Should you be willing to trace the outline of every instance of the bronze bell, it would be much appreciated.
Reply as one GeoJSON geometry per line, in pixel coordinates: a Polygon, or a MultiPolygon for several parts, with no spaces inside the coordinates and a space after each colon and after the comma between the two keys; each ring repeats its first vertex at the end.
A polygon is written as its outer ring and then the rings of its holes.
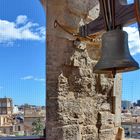
{"type": "Polygon", "coordinates": [[[103,34],[102,38],[102,42],[101,57],[96,65],[95,64],[94,72],[99,73],[112,73],[114,76],[117,72],[118,73],[124,72],[131,71],[139,69],[139,64],[134,60],[130,54],[128,46],[128,36],[127,32],[123,31],[120,29],[115,29],[117,30],[112,30],[107,32],[103,34]]]}

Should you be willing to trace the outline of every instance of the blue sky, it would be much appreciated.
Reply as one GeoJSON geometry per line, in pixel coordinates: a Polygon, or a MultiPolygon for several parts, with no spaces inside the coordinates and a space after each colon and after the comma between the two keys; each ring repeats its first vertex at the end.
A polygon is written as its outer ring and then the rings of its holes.
{"type": "MultiPolygon", "coordinates": [[[[140,100],[140,70],[135,71],[126,73],[123,73],[123,82],[122,95],[122,99],[125,100],[129,100],[133,102],[136,102],[139,98],[140,100]]],[[[128,32],[129,38],[128,36],[129,40],[129,45],[130,51],[134,59],[140,64],[140,40],[139,33],[137,28],[137,24],[136,23],[129,26],[130,27],[125,27],[124,30],[128,32]]],[[[128,0],[128,3],[132,3],[135,1],[133,0],[128,0]]]]}
{"type": "MultiPolygon", "coordinates": [[[[136,102],[139,98],[140,100],[140,70],[136,70],[138,71],[127,72],[129,73],[123,73],[123,86],[122,99],[125,100],[129,100],[133,102],[136,102]]],[[[139,33],[137,28],[137,24],[132,24],[134,25],[130,25],[129,27],[123,29],[126,30],[128,32],[129,36],[129,45],[130,51],[134,59],[140,64],[140,40],[139,33]]]]}
{"type": "Polygon", "coordinates": [[[0,97],[9,97],[13,98],[14,104],[21,104],[28,103],[38,105],[45,105],[45,23],[45,14],[41,5],[38,0],[0,0],[0,97]]]}

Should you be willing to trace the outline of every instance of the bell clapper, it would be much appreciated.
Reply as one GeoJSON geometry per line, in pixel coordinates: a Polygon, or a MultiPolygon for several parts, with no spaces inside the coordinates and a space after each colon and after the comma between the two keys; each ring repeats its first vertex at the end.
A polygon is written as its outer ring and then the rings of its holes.
{"type": "Polygon", "coordinates": [[[112,71],[113,78],[115,78],[116,74],[116,70],[115,67],[112,71]]]}

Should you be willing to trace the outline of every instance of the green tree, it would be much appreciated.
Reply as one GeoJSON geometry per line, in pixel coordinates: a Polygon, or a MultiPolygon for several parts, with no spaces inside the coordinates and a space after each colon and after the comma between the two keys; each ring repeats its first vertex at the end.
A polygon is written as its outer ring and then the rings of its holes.
{"type": "Polygon", "coordinates": [[[32,123],[33,128],[32,126],[33,131],[33,135],[40,135],[38,136],[43,135],[43,132],[44,128],[42,122],[41,124],[41,119],[39,118],[32,123]]]}

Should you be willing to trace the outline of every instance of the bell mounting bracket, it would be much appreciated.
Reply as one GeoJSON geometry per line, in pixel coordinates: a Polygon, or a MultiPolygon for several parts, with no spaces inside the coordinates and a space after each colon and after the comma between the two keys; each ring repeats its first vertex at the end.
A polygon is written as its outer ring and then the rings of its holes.
{"type": "Polygon", "coordinates": [[[80,27],[79,31],[79,35],[82,37],[86,37],[100,32],[106,30],[106,31],[115,29],[115,28],[124,26],[125,25],[132,24],[130,23],[138,22],[138,28],[140,33],[140,0],[135,0],[134,4],[126,5],[121,4],[119,0],[99,0],[100,6],[100,10],[99,17],[97,18],[93,21],[80,27]]]}

